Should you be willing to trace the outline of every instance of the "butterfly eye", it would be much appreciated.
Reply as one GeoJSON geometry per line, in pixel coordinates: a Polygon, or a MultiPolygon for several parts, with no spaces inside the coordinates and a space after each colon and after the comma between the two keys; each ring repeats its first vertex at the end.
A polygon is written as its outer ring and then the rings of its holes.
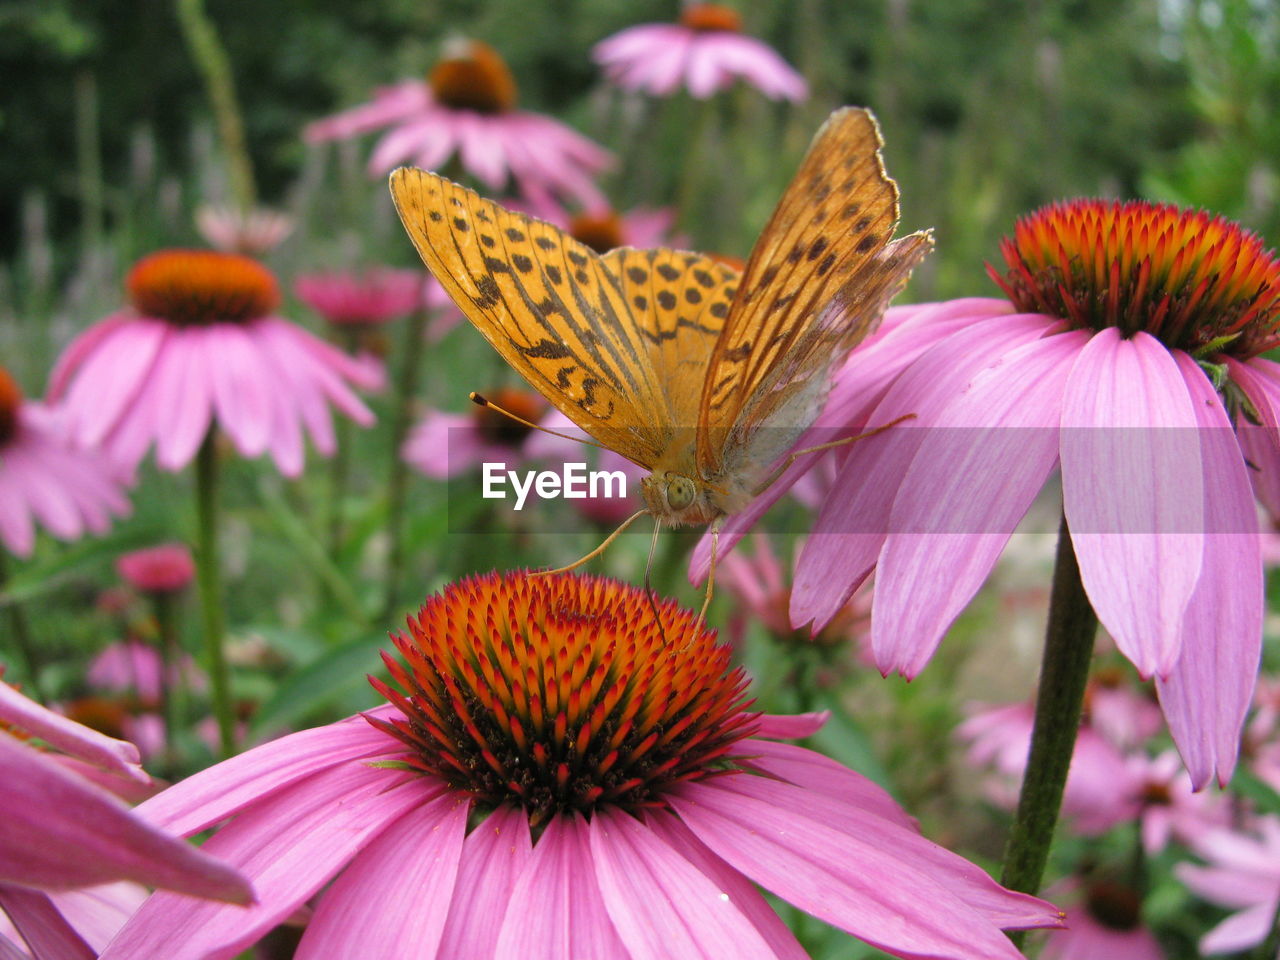
{"type": "Polygon", "coordinates": [[[683,510],[692,504],[696,496],[696,488],[692,480],[680,475],[670,475],[666,490],[666,497],[669,507],[674,510],[683,510]]]}

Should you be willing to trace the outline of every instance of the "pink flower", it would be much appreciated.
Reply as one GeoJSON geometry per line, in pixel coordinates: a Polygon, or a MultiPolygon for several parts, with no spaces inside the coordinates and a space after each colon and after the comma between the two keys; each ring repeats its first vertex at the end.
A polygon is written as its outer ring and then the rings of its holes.
{"type": "Polygon", "coordinates": [[[181,591],[193,580],[195,572],[195,564],[189,548],[180,543],[170,543],[131,552],[120,556],[116,561],[116,569],[120,576],[136,589],[145,593],[165,593],[181,591]]]}
{"type": "Polygon", "coordinates": [[[89,685],[99,690],[118,693],[132,692],[147,704],[159,704],[164,688],[176,686],[180,681],[188,689],[203,690],[207,683],[203,672],[190,656],[184,656],[182,664],[170,667],[168,678],[162,677],[162,662],[159,652],[148,644],[135,640],[112,643],[102,650],[90,663],[86,676],[89,685]]]}
{"type": "Polygon", "coordinates": [[[293,218],[281,212],[267,209],[254,209],[246,213],[230,207],[203,204],[196,212],[196,229],[211,245],[220,250],[252,256],[260,256],[276,248],[293,230],[295,225],[293,218]]]}
{"type": "Polygon", "coordinates": [[[109,528],[112,516],[125,516],[131,511],[124,491],[125,473],[103,456],[76,448],[61,416],[41,404],[24,400],[13,378],[0,366],[0,541],[11,553],[28,557],[35,545],[35,520],[60,539],[73,540],[89,532],[101,534],[109,528]]]}
{"type": "Polygon", "coordinates": [[[695,98],[705,99],[729,87],[740,77],[772,99],[804,100],[808,94],[807,82],[772,49],[760,40],[741,33],[741,19],[733,9],[715,4],[696,3],[685,6],[678,24],[646,24],[627,28],[598,43],[592,56],[612,82],[625,89],[639,91],[662,97],[671,95],[683,84],[695,98]]]}
{"type": "MultiPolygon", "coordinates": [[[[477,406],[468,414],[455,414],[431,410],[411,429],[402,449],[403,459],[427,476],[442,479],[473,471],[486,462],[507,463],[507,469],[513,469],[530,456],[526,448],[535,431],[487,407],[477,406]]],[[[492,403],[536,425],[546,413],[547,405],[540,396],[529,391],[502,388],[487,396],[492,403]]]]}
{"type": "Polygon", "coordinates": [[[302,472],[304,426],[319,452],[330,456],[336,447],[329,403],[367,427],[374,417],[350,387],[377,388],[382,382],[381,368],[350,357],[274,313],[280,298],[273,275],[256,262],[234,254],[171,250],[144,257],[128,275],[132,305],[89,328],[66,348],[52,373],[50,395],[62,403],[70,429],[82,444],[102,445],[128,465],[136,465],[154,442],[159,466],[175,472],[190,462],[214,423],[224,429],[241,454],[252,458],[269,451],[281,472],[292,477],[302,472]]]}
{"type": "Polygon", "coordinates": [[[916,418],[852,447],[799,562],[792,606],[793,624],[825,624],[873,568],[877,571],[871,642],[879,668],[913,677],[926,664],[944,633],[982,584],[1023,514],[1055,468],[1061,471],[1065,512],[1085,589],[1099,619],[1144,678],[1154,675],[1166,720],[1197,787],[1231,775],[1259,660],[1263,603],[1260,547],[1250,474],[1255,473],[1261,497],[1280,476],[1280,366],[1257,355],[1276,344],[1280,312],[1280,264],[1252,235],[1221,219],[1149,204],[1081,201],[1048,208],[1020,222],[1004,249],[1010,272],[1001,278],[1016,306],[985,299],[906,308],[869,348],[851,357],[838,388],[862,400],[845,408],[849,423],[871,429],[908,414],[916,418]],[[1223,377],[1257,411],[1262,427],[1240,421],[1240,438],[1212,377],[1223,377]]]}
{"type": "Polygon", "coordinates": [[[1267,816],[1258,819],[1249,833],[1221,830],[1203,836],[1192,846],[1196,853],[1208,862],[1207,866],[1180,864],[1175,867],[1178,878],[1197,896],[1236,912],[1224,920],[1202,937],[1199,944],[1202,955],[1210,955],[1243,951],[1262,943],[1269,934],[1280,903],[1280,818],[1267,816]]]}
{"type": "Polygon", "coordinates": [[[1040,960],[1164,960],[1165,954],[1149,930],[1141,922],[1141,897],[1136,891],[1124,885],[1108,881],[1074,881],[1064,885],[1063,898],[1071,900],[1073,890],[1081,901],[1078,908],[1068,909],[1066,928],[1049,932],[1040,960]]]}
{"type": "MultiPolygon", "coordinates": [[[[104,736],[34,703],[6,684],[0,682],[0,801],[5,813],[0,819],[0,908],[24,936],[38,936],[47,956],[87,956],[81,935],[59,911],[48,892],[98,885],[122,879],[178,891],[189,897],[209,897],[241,904],[251,902],[252,890],[239,872],[204,852],[146,823],[114,796],[76,770],[93,770],[101,780],[136,786],[150,784],[134,745],[104,736]],[[36,738],[67,756],[38,749],[13,734],[14,730],[36,738]]],[[[15,946],[0,937],[0,954],[15,946]]]]}
{"type": "Polygon", "coordinates": [[[664,246],[684,247],[688,244],[687,236],[671,234],[676,218],[674,209],[668,207],[652,208],[638,207],[621,214],[605,205],[569,216],[559,205],[540,203],[512,204],[508,206],[550,223],[573,236],[577,240],[601,254],[620,247],[649,248],[664,246]]]}
{"type": "Polygon", "coordinates": [[[440,307],[452,302],[434,279],[418,270],[374,268],[358,273],[336,271],[301,275],[295,280],[295,292],[301,300],[331,323],[338,325],[376,325],[407,315],[423,307],[440,307]]]}
{"type": "Polygon", "coordinates": [[[754,884],[898,956],[990,959],[1020,956],[999,928],[1058,925],[1058,912],[1041,900],[1003,890],[977,867],[920,837],[909,817],[877,786],[823,756],[771,739],[812,733],[822,717],[770,718],[746,712],[745,677],[692,614],[665,602],[659,627],[645,591],[600,578],[514,574],[466,579],[432,598],[394,641],[404,661],[385,656],[395,687],[373,681],[391,702],[365,715],[282,738],[197,774],[138,808],[152,822],[187,834],[224,824],[203,848],[238,863],[253,880],[260,902],[249,909],[226,909],[161,892],[150,897],[101,958],[232,956],[314,897],[314,913],[295,956],[383,958],[405,956],[537,960],[719,957],[796,958],[805,953],[754,884]]]}
{"type": "Polygon", "coordinates": [[[609,152],[548,116],[515,109],[517,90],[509,69],[496,52],[486,44],[464,40],[451,43],[427,80],[411,80],[375,91],[373,101],[308,125],[304,137],[310,142],[350,138],[383,128],[390,128],[376,146],[368,164],[370,174],[377,177],[406,162],[431,170],[441,169],[456,153],[462,168],[493,190],[502,190],[511,179],[528,198],[549,204],[554,196],[567,196],[590,208],[603,205],[604,199],[592,178],[613,162],[609,152]]]}

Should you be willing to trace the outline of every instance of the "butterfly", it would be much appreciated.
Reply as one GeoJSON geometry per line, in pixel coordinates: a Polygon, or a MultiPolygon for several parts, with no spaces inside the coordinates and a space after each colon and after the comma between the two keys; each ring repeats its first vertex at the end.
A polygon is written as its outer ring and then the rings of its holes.
{"type": "Polygon", "coordinates": [[[651,472],[641,482],[647,510],[664,526],[718,523],[743,508],[778,476],[778,462],[819,416],[834,372],[851,349],[875,329],[887,305],[933,245],[928,230],[893,240],[899,217],[898,190],[882,164],[880,128],[870,110],[847,107],[833,113],[819,131],[740,273],[705,254],[676,250],[619,248],[600,255],[554,226],[505,208],[429,171],[401,167],[390,175],[390,188],[401,220],[423,261],[472,323],[513,368],[593,439],[651,472]]]}

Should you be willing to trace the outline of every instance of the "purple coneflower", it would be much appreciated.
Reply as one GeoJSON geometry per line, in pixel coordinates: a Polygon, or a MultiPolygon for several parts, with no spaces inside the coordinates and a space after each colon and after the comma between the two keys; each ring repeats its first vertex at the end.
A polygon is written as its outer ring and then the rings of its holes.
{"type": "Polygon", "coordinates": [[[226,910],[162,892],[153,895],[105,951],[103,958],[233,956],[319,893],[296,957],[400,957],[621,960],[722,957],[801,958],[805,953],[754,884],[897,956],[984,959],[1020,956],[1000,928],[1057,926],[1060,914],[1044,901],[1003,890],[979,868],[922,838],[909,817],[879,787],[827,758],[775,739],[808,734],[821,723],[820,717],[771,718],[748,711],[745,676],[698,618],[668,601],[654,609],[645,591],[602,578],[516,573],[468,578],[430,599],[394,642],[400,658],[384,656],[393,683],[373,682],[389,703],[362,716],[282,738],[193,776],[139,807],[140,815],[185,835],[223,824],[203,849],[237,864],[254,880],[258,904],[226,910]]]}

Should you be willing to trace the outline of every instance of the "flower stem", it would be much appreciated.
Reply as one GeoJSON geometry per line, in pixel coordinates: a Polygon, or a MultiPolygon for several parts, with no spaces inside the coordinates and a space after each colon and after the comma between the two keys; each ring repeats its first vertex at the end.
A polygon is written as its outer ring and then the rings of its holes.
{"type": "Polygon", "coordinates": [[[404,505],[408,474],[408,466],[400,453],[408,430],[413,399],[417,391],[422,352],[427,331],[428,309],[424,306],[413,313],[406,321],[402,353],[402,364],[398,373],[393,404],[389,476],[388,483],[387,529],[389,541],[383,620],[387,620],[394,614],[404,557],[404,549],[402,532],[404,505]]]}
{"type": "Polygon", "coordinates": [[[242,117],[236,96],[231,68],[226,52],[219,39],[216,28],[205,12],[203,0],[176,0],[177,16],[187,44],[203,80],[216,120],[222,145],[228,160],[232,192],[236,203],[242,212],[248,212],[257,201],[251,160],[248,152],[242,117]]]}
{"type": "MultiPolygon", "coordinates": [[[[329,557],[336,560],[342,543],[344,498],[349,471],[351,434],[350,423],[345,417],[339,417],[335,423],[336,449],[330,464],[330,483],[327,526],[329,557]]],[[[348,353],[354,353],[357,345],[357,338],[349,330],[343,332],[340,343],[348,353]]]]}
{"type": "MultiPolygon", "coordinates": [[[[1039,890],[1060,809],[1063,793],[1077,735],[1097,624],[1096,615],[1085,593],[1065,516],[1061,521],[1031,744],[1017,809],[1006,848],[1001,884],[1013,890],[1033,894],[1039,890]]],[[[1023,936],[1017,932],[1010,936],[1020,945],[1023,936]]]]}
{"type": "Polygon", "coordinates": [[[224,756],[230,756],[235,752],[234,731],[234,709],[224,648],[224,627],[221,583],[217,543],[218,471],[215,428],[211,426],[197,454],[196,469],[198,524],[197,547],[197,570],[200,600],[205,631],[205,642],[214,713],[218,725],[221,749],[224,756]]]}
{"type": "MultiPolygon", "coordinates": [[[[40,662],[25,613],[18,601],[8,603],[9,617],[12,625],[16,647],[23,661],[26,673],[27,680],[36,699],[44,701],[46,692],[42,689],[40,675],[40,662]]],[[[8,578],[7,563],[4,551],[0,547],[0,588],[4,585],[8,578]]]]}

